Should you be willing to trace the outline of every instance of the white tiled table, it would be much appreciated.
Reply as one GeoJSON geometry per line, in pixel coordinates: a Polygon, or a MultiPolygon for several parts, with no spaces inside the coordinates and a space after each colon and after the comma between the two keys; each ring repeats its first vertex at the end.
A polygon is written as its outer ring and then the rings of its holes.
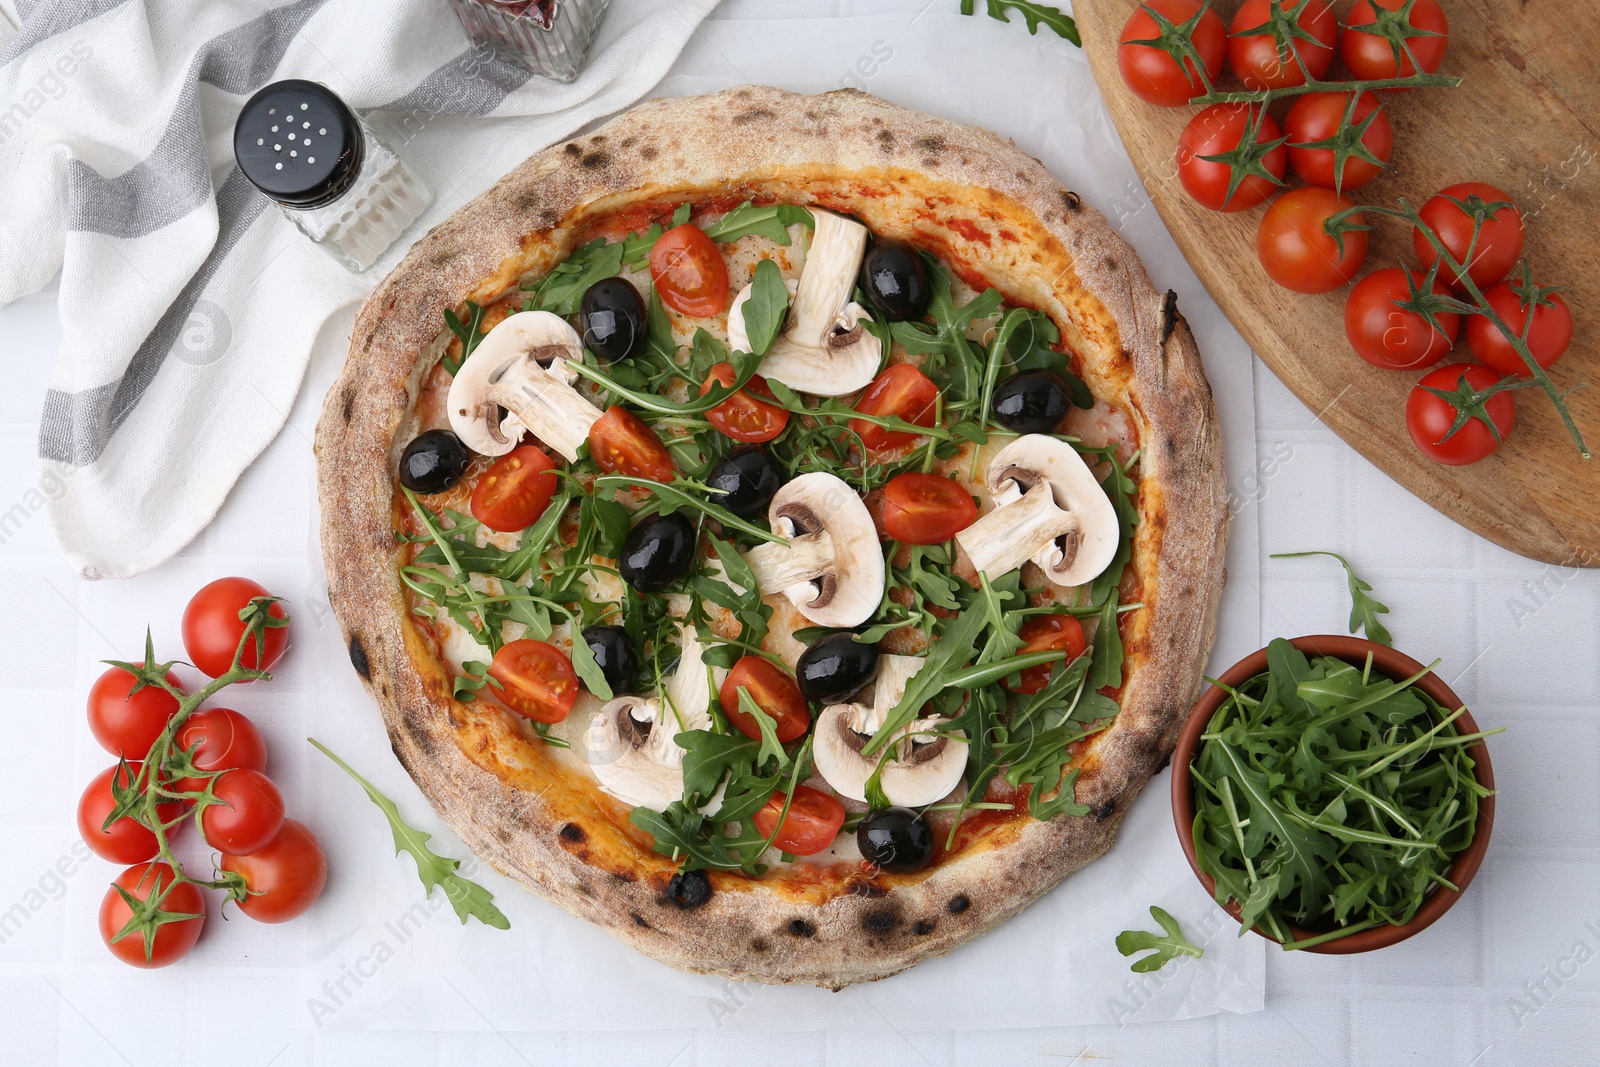
{"type": "MultiPolygon", "coordinates": [[[[760,1033],[708,1029],[626,1034],[357,1032],[306,1035],[299,970],[307,946],[286,932],[235,921],[203,942],[207,978],[170,1003],[137,976],[110,969],[69,1000],[61,991],[63,969],[102,951],[91,929],[103,866],[74,864],[72,811],[80,785],[104,762],[82,723],[81,697],[99,659],[137,654],[146,620],[175,647],[177,616],[189,591],[213,575],[241,570],[291,594],[309,589],[306,516],[311,477],[308,440],[321,396],[303,393],[287,428],[235,490],[218,521],[179,557],[151,575],[125,584],[81,585],[56,558],[46,516],[37,512],[33,435],[56,335],[53,291],[0,310],[0,343],[11,384],[0,397],[0,514],[23,515],[0,539],[0,592],[8,625],[0,679],[6,695],[0,777],[9,787],[0,814],[8,854],[0,869],[0,913],[15,917],[0,937],[0,1063],[208,1063],[225,1054],[237,1064],[794,1063],[926,1064],[1097,1061],[1218,1064],[1575,1064],[1600,1062],[1592,1043],[1600,989],[1600,753],[1600,574],[1564,572],[1515,557],[1458,528],[1369,467],[1258,365],[1254,379],[1259,484],[1232,487],[1247,500],[1239,520],[1257,524],[1263,556],[1259,568],[1230,576],[1259,590],[1264,637],[1341,630],[1348,603],[1332,560],[1267,561],[1265,553],[1323,547],[1347,554],[1394,611],[1388,620],[1398,646],[1423,659],[1442,658],[1441,672],[1472,705],[1482,725],[1510,727],[1490,744],[1501,793],[1493,848],[1473,888],[1450,914],[1416,941],[1362,958],[1269,954],[1267,1011],[1168,1024],[1039,1029],[938,1033],[936,1005],[925,1020],[896,1020],[904,1033],[760,1033]]],[[[291,664],[268,692],[239,694],[232,701],[262,724],[289,804],[305,794],[307,717],[296,700],[303,682],[291,664]]],[[[710,24],[707,39],[685,54],[681,91],[688,91],[723,29],[710,24]]],[[[1185,291],[1189,317],[1216,330],[1215,311],[1198,291],[1185,291]]],[[[730,4],[716,16],[724,20],[769,18],[772,5],[730,4]]],[[[915,14],[918,3],[861,6],[860,11],[915,14]]],[[[820,5],[816,17],[858,14],[854,5],[820,5]]],[[[1247,399],[1218,398],[1225,417],[1247,399]]]]}

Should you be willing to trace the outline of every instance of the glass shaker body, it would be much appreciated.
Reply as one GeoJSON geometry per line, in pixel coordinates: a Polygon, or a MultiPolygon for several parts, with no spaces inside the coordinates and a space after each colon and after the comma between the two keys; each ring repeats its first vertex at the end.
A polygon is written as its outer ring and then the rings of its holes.
{"type": "Polygon", "coordinates": [[[568,83],[577,78],[612,0],[449,0],[469,37],[477,44],[487,47],[497,56],[539,75],[568,83]]]}

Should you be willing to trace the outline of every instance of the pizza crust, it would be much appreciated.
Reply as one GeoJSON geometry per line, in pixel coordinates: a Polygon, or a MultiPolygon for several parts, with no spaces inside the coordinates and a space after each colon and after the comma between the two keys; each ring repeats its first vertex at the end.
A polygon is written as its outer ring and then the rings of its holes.
{"type": "Polygon", "coordinates": [[[384,715],[394,750],[441,816],[476,854],[532,890],[663,963],[730,978],[831,987],[884,978],[990,930],[1108,849],[1128,805],[1169,756],[1180,724],[1196,694],[1214,632],[1228,516],[1215,411],[1194,341],[1171,296],[1156,292],[1131,247],[1036,161],[991,133],[906,110],[851,89],[811,97],[752,85],[697,98],[650,101],[578,139],[541,151],[420,240],[360,309],[343,375],[327,395],[316,438],[324,552],[331,598],[355,668],[384,715]],[[539,759],[504,743],[509,727],[497,711],[450,701],[450,678],[410,617],[397,573],[392,454],[440,334],[443,310],[499,296],[528,272],[543,273],[568,255],[584,222],[640,201],[693,200],[732,192],[851,210],[878,233],[926,246],[960,270],[969,263],[1011,301],[1049,312],[1078,356],[1092,390],[1132,414],[1142,444],[1141,511],[1133,558],[1146,605],[1126,629],[1126,683],[1116,724],[1094,748],[1076,787],[1091,816],[1005,822],[958,855],[917,876],[860,873],[839,891],[800,892],[715,874],[716,894],[698,910],[679,910],[665,893],[671,861],[644,853],[600,814],[598,798],[542,783],[539,759]]]}

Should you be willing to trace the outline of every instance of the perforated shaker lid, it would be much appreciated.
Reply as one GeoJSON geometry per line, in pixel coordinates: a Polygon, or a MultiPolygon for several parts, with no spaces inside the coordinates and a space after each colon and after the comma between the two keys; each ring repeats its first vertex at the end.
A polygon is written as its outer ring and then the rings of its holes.
{"type": "Polygon", "coordinates": [[[264,194],[285,206],[310,208],[335,199],[349,187],[359,170],[363,153],[363,134],[357,118],[337,94],[319,83],[293,79],[271,83],[252,95],[239,114],[234,131],[234,151],[242,174],[264,194]]]}

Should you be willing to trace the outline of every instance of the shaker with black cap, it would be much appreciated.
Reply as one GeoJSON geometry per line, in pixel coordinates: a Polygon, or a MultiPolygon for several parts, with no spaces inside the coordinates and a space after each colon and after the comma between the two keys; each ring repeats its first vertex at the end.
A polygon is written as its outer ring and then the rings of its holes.
{"type": "Polygon", "coordinates": [[[368,269],[421,213],[431,200],[431,192],[331,89],[313,81],[291,79],[268,84],[246,102],[234,126],[234,150],[241,172],[258,190],[277,203],[298,228],[355,273],[368,269]]]}

